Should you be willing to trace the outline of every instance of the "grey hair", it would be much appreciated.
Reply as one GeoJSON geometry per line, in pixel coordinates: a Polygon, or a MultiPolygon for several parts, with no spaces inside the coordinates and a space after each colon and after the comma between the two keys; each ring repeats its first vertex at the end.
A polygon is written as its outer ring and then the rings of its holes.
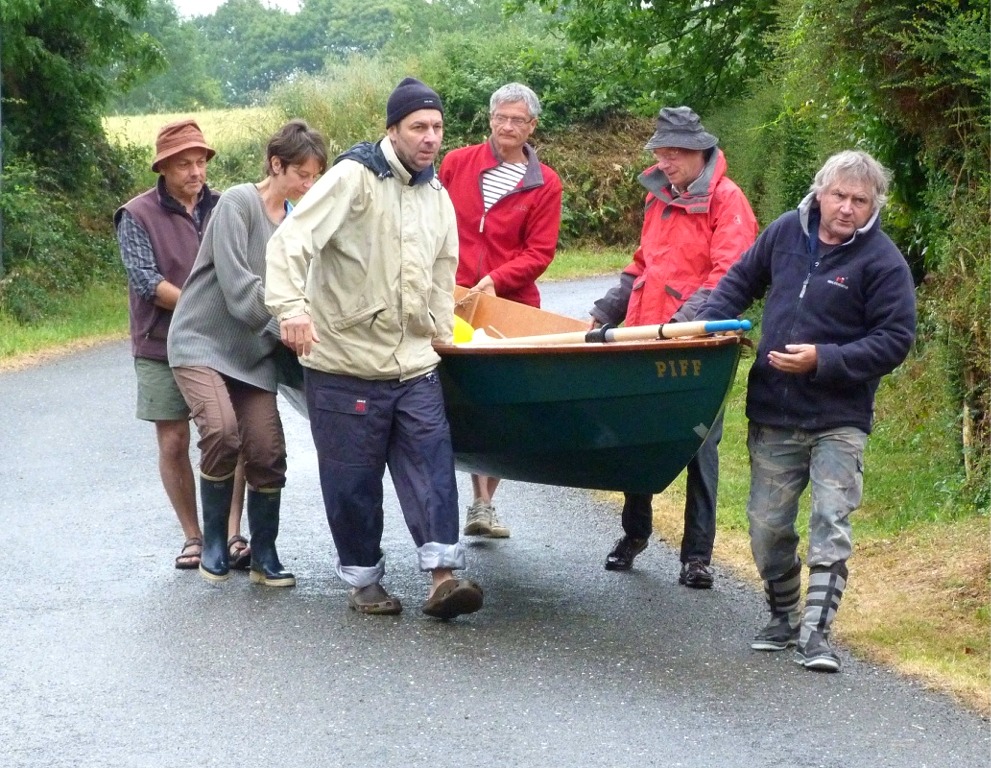
{"type": "Polygon", "coordinates": [[[527,86],[516,82],[503,85],[491,95],[489,109],[492,114],[498,105],[523,102],[526,106],[531,118],[537,118],[541,112],[541,106],[537,95],[527,86]]]}
{"type": "Polygon", "coordinates": [[[873,205],[876,210],[882,209],[888,200],[887,192],[892,173],[866,152],[855,150],[845,150],[831,156],[817,173],[809,190],[817,197],[839,180],[853,180],[864,184],[873,194],[873,205]]]}

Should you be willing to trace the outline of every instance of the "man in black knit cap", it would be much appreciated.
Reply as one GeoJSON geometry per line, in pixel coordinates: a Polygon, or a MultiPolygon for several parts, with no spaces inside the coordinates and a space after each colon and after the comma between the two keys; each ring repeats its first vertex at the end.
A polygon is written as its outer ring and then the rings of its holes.
{"type": "Polygon", "coordinates": [[[483,591],[474,581],[454,578],[453,570],[465,568],[465,550],[459,539],[459,509],[452,448],[432,341],[453,342],[454,290],[458,253],[458,238],[454,207],[432,168],[443,138],[443,106],[438,95],[420,81],[407,77],[394,90],[387,101],[387,135],[376,143],[363,142],[346,151],[306,195],[269,241],[265,303],[280,323],[282,341],[300,356],[327,518],[337,550],[336,574],[351,587],[347,602],[354,611],[376,615],[400,613],[402,604],[380,584],[386,570],[383,549],[383,474],[388,467],[408,527],[416,544],[420,570],[431,572],[432,584],[422,612],[444,620],[479,610],[483,591]]]}

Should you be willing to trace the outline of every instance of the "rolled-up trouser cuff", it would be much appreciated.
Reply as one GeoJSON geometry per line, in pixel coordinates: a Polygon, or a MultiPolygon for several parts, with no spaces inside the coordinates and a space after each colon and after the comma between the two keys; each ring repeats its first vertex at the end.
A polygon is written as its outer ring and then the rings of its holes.
{"type": "Polygon", "coordinates": [[[358,566],[354,565],[346,566],[341,564],[340,557],[335,560],[335,572],[343,581],[353,587],[360,588],[377,583],[382,579],[385,573],[385,560],[384,556],[373,566],[358,566]]]}
{"type": "Polygon", "coordinates": [[[421,571],[428,571],[438,569],[464,569],[466,565],[465,549],[462,543],[459,541],[453,544],[446,544],[435,542],[427,542],[417,549],[421,571]]]}

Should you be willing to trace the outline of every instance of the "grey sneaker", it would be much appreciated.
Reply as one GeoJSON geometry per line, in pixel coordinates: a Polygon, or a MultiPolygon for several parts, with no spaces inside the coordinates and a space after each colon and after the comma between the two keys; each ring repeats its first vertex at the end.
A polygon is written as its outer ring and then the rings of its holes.
{"type": "Polygon", "coordinates": [[[463,530],[463,535],[470,536],[489,536],[492,532],[492,507],[477,499],[467,510],[467,515],[466,524],[463,530]]]}
{"type": "Polygon", "coordinates": [[[799,627],[792,628],[789,622],[787,614],[776,614],[766,626],[755,635],[750,647],[755,650],[772,652],[785,650],[789,647],[796,647],[799,636],[799,627]]]}
{"type": "Polygon", "coordinates": [[[511,534],[510,529],[504,524],[500,520],[493,505],[488,505],[490,528],[490,532],[486,535],[490,538],[509,538],[511,534]]]}
{"type": "Polygon", "coordinates": [[[797,647],[795,661],[807,669],[826,672],[837,672],[840,668],[840,659],[832,649],[827,638],[818,632],[812,632],[807,642],[797,647]]]}

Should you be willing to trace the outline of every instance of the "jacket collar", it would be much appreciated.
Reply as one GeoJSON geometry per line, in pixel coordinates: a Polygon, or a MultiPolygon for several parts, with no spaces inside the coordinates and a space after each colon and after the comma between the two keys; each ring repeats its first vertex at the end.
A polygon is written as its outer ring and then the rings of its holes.
{"type": "MultiPolygon", "coordinates": [[[[185,206],[169,193],[165,184],[165,180],[163,175],[159,175],[156,186],[159,203],[165,209],[184,214],[188,213],[185,206]]],[[[212,195],[206,183],[204,183],[194,207],[198,213],[201,221],[211,208],[212,195]]]]}
{"type": "MultiPolygon", "coordinates": [[[[527,168],[518,189],[526,189],[542,185],[544,181],[539,159],[534,148],[526,142],[522,148],[527,164],[527,168]]],[[[483,170],[488,170],[495,167],[503,162],[490,135],[486,144],[489,150],[490,162],[483,170]]]]}
{"type": "Polygon", "coordinates": [[[725,156],[719,148],[714,148],[707,159],[701,175],[691,183],[684,194],[675,196],[672,186],[665,173],[656,164],[644,171],[638,178],[639,182],[657,199],[668,205],[685,208],[689,213],[704,213],[708,211],[712,195],[717,183],[725,175],[726,165],[725,156]]]}
{"type": "Polygon", "coordinates": [[[387,136],[375,143],[360,142],[344,152],[335,159],[334,164],[346,159],[356,162],[374,172],[379,179],[395,178],[405,185],[413,186],[426,183],[437,188],[438,184],[435,178],[433,165],[431,165],[416,173],[411,173],[400,161],[387,136]]]}

